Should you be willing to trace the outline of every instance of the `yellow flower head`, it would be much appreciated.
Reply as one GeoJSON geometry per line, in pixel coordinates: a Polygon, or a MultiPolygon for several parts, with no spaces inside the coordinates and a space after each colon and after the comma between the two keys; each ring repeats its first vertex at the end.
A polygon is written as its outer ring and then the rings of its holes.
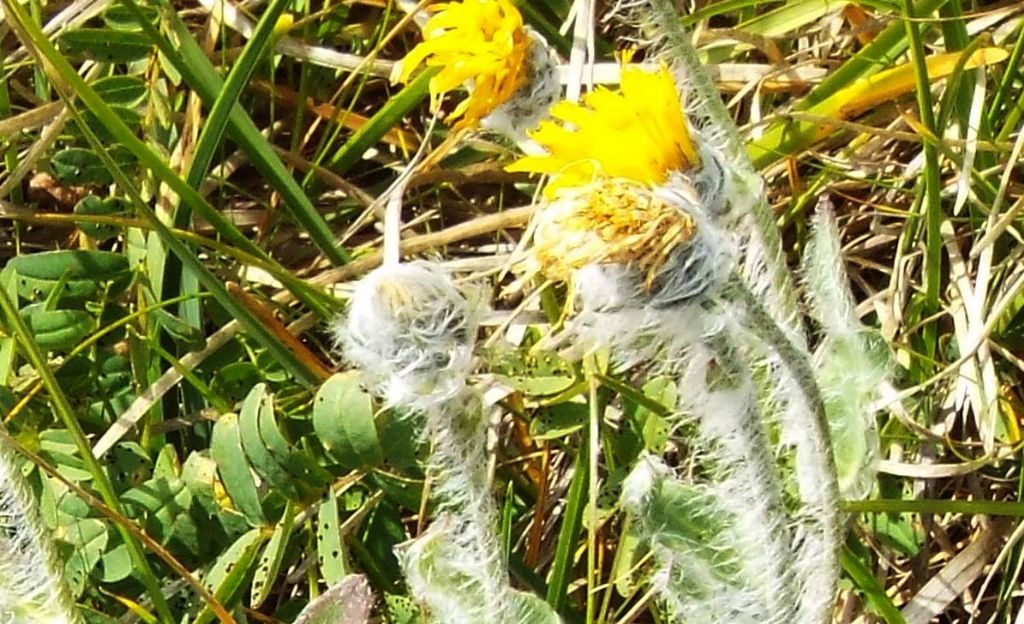
{"type": "Polygon", "coordinates": [[[620,91],[599,88],[585,95],[582,104],[562,101],[551,108],[551,115],[562,122],[544,121],[530,136],[547,151],[547,155],[523,157],[506,168],[510,171],[552,174],[544,194],[552,197],[558,189],[584,185],[599,177],[622,178],[648,184],[659,184],[665,181],[671,171],[682,171],[698,164],[699,160],[680,103],[680,95],[672,76],[664,66],[652,74],[634,66],[623,66],[620,91]]]}
{"type": "Polygon", "coordinates": [[[434,5],[430,9],[437,12],[427,22],[424,28],[424,41],[411,50],[395,67],[392,77],[395,81],[408,81],[413,71],[421,65],[442,68],[429,82],[432,105],[436,110],[442,95],[472,81],[469,97],[458,105],[448,118],[462,118],[458,126],[472,127],[512,96],[526,80],[530,40],[519,11],[507,0],[464,0],[434,5]]]}
{"type": "Polygon", "coordinates": [[[621,179],[606,178],[580,188],[568,189],[542,211],[534,233],[532,253],[539,270],[550,277],[566,280],[574,270],[595,263],[630,264],[644,273],[646,286],[650,287],[658,271],[678,246],[691,240],[696,233],[696,224],[693,218],[675,206],[658,198],[646,185],[621,179]]]}

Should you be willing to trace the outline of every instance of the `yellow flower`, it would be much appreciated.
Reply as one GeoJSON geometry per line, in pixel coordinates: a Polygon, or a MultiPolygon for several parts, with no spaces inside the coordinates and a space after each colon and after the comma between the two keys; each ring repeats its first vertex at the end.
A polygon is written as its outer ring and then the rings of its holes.
{"type": "Polygon", "coordinates": [[[631,264],[645,274],[645,285],[650,287],[658,271],[677,247],[693,238],[697,227],[692,217],[673,205],[656,197],[647,185],[619,178],[606,179],[578,188],[566,189],[537,216],[539,220],[534,232],[532,256],[536,261],[536,268],[554,279],[567,279],[574,270],[595,263],[631,264]]]}
{"type": "Polygon", "coordinates": [[[436,110],[444,94],[469,83],[470,96],[456,107],[448,119],[463,117],[457,126],[472,127],[511,97],[526,79],[530,41],[520,13],[508,0],[465,0],[434,5],[430,9],[437,12],[427,22],[424,28],[424,41],[411,50],[395,67],[392,77],[395,81],[408,81],[413,71],[421,65],[442,68],[429,82],[432,105],[436,110]]]}
{"type": "Polygon", "coordinates": [[[524,157],[508,166],[509,171],[552,174],[544,194],[551,197],[561,188],[585,185],[598,177],[623,178],[647,184],[659,184],[665,181],[671,171],[682,171],[700,163],[681,107],[679,92],[667,67],[651,73],[634,66],[624,66],[622,71],[620,92],[599,88],[585,95],[581,104],[564,101],[552,106],[551,115],[562,122],[544,121],[530,136],[548,151],[546,155],[524,157]]]}

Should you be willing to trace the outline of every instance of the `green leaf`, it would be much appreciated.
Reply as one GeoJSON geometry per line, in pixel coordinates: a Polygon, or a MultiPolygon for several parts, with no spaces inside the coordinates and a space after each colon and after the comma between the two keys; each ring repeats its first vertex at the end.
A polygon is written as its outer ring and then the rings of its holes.
{"type": "MultiPolygon", "coordinates": [[[[635,417],[640,429],[645,448],[652,453],[659,454],[664,452],[668,441],[669,431],[668,421],[663,415],[664,411],[651,410],[645,404],[638,404],[635,413],[635,417]]],[[[669,377],[658,377],[647,382],[642,388],[644,395],[664,407],[666,412],[675,409],[677,401],[677,389],[675,384],[669,377]]]]}
{"type": "Polygon", "coordinates": [[[508,378],[511,385],[528,397],[539,397],[556,395],[565,391],[572,387],[576,381],[574,377],[559,375],[540,375],[536,376],[521,376],[508,378]]]}
{"type": "Polygon", "coordinates": [[[291,500],[301,500],[305,497],[300,490],[297,481],[281,464],[268,448],[260,434],[260,412],[273,412],[273,400],[263,383],[255,385],[242,404],[239,417],[239,428],[242,446],[254,470],[262,478],[274,489],[291,500]]]}
{"type": "Polygon", "coordinates": [[[267,546],[263,550],[253,576],[251,587],[250,607],[254,609],[259,608],[269,596],[280,569],[288,542],[294,527],[294,511],[292,505],[287,505],[284,517],[276,525],[267,546]]]}
{"type": "Polygon", "coordinates": [[[568,402],[555,405],[541,409],[530,422],[529,432],[532,437],[538,440],[551,440],[565,437],[579,431],[587,424],[589,417],[589,411],[587,405],[583,403],[568,402]]]}
{"type": "Polygon", "coordinates": [[[135,76],[116,75],[102,78],[93,83],[92,87],[101,98],[110,105],[130,108],[140,105],[145,98],[149,87],[139,78],[135,76]]]}
{"type": "Polygon", "coordinates": [[[383,454],[374,419],[374,410],[371,396],[360,386],[358,373],[348,372],[334,375],[322,384],[315,397],[313,408],[313,420],[314,428],[327,453],[344,467],[349,468],[380,464],[383,454]]]}
{"type": "MultiPolygon", "coordinates": [[[[115,4],[102,13],[102,20],[112,29],[124,31],[138,31],[142,30],[136,18],[135,14],[119,4],[115,4]]],[[[143,5],[138,8],[149,24],[156,25],[159,20],[159,16],[156,10],[152,7],[143,5]]]]}
{"type": "MultiPolygon", "coordinates": [[[[116,143],[116,137],[108,130],[106,125],[91,111],[83,111],[80,118],[93,132],[99,140],[105,143],[116,143]]],[[[142,125],[142,115],[131,108],[117,105],[109,105],[110,112],[115,116],[129,129],[134,132],[138,132],[142,125]]],[[[121,150],[125,157],[124,162],[130,165],[133,161],[128,160],[129,151],[121,150]]]]}
{"type": "Polygon", "coordinates": [[[124,493],[121,497],[126,503],[126,507],[143,519],[143,525],[148,533],[160,542],[166,544],[174,538],[194,551],[198,550],[198,538],[195,525],[188,516],[192,501],[192,493],[179,478],[158,478],[146,482],[124,493]]]}
{"type": "Polygon", "coordinates": [[[318,510],[316,535],[317,541],[318,562],[321,574],[325,582],[330,586],[341,581],[347,574],[346,552],[342,539],[339,522],[339,510],[337,496],[333,489],[329,489],[318,510]]]}
{"type": "Polygon", "coordinates": [[[18,256],[10,260],[4,270],[17,274],[17,288],[19,296],[28,300],[49,299],[54,290],[60,288],[60,302],[72,304],[93,298],[105,284],[110,284],[108,295],[113,296],[123,291],[131,280],[131,273],[127,258],[117,253],[98,251],[74,250],[63,250],[18,256]]]}
{"type": "Polygon", "coordinates": [[[531,593],[520,591],[514,591],[511,607],[512,611],[512,621],[519,622],[528,622],[532,624],[560,624],[561,620],[556,612],[542,599],[531,593]]]}
{"type": "Polygon", "coordinates": [[[152,316],[159,326],[165,330],[170,337],[184,348],[189,350],[200,349],[205,343],[205,336],[202,330],[187,323],[163,308],[152,311],[152,316]]]}
{"type": "Polygon", "coordinates": [[[355,165],[372,146],[376,144],[385,133],[401,121],[403,117],[407,114],[427,96],[430,79],[436,74],[439,68],[431,68],[422,72],[402,88],[400,92],[390,97],[358,131],[353,134],[331,159],[329,166],[335,173],[342,174],[355,165]]]}
{"type": "Polygon", "coordinates": [[[69,56],[107,63],[128,63],[145,58],[153,52],[153,44],[141,33],[99,28],[81,28],[62,34],[58,39],[59,47],[69,56]]]}
{"type": "MultiPolygon", "coordinates": [[[[327,257],[337,265],[349,260],[349,254],[339,246],[318,211],[244,110],[236,104],[230,108],[227,130],[232,139],[239,144],[269,184],[280,193],[289,212],[298,224],[302,224],[313,241],[327,257]]],[[[160,49],[162,58],[166,59],[165,68],[174,67],[202,99],[207,107],[214,107],[225,87],[224,81],[196,42],[170,2],[161,2],[160,7],[173,35],[174,43],[165,38],[140,11],[140,7],[130,0],[124,0],[125,9],[143,20],[140,24],[160,49]]],[[[224,98],[225,106],[234,98],[224,98]]],[[[259,52],[259,46],[253,46],[253,51],[259,52]]],[[[238,72],[239,80],[244,76],[238,72]]]]}
{"type": "MultiPolygon", "coordinates": [[[[264,533],[260,528],[254,528],[241,536],[218,558],[213,566],[203,579],[203,583],[226,608],[237,599],[239,591],[254,564],[257,552],[264,539],[264,533]]],[[[215,617],[213,611],[205,607],[195,619],[194,624],[209,624],[215,617]]]]}
{"type": "Polygon", "coordinates": [[[297,480],[303,484],[308,484],[315,488],[326,487],[332,480],[332,476],[306,454],[296,450],[286,439],[279,428],[273,404],[273,396],[268,394],[265,398],[263,408],[257,410],[259,434],[265,447],[280,465],[297,480]]]}
{"type": "Polygon", "coordinates": [[[871,570],[848,547],[844,546],[839,555],[841,566],[859,591],[863,593],[871,611],[882,617],[887,624],[906,624],[905,620],[871,570]]]}
{"type": "Polygon", "coordinates": [[[86,581],[93,570],[100,561],[108,543],[109,535],[106,526],[101,520],[94,518],[87,518],[75,522],[61,530],[60,534],[63,540],[74,547],[65,564],[65,575],[72,593],[76,597],[80,596],[84,590],[86,581]]]}
{"type": "Polygon", "coordinates": [[[43,350],[61,352],[68,351],[78,344],[94,328],[95,320],[91,315],[84,311],[63,309],[57,310],[47,310],[44,303],[38,303],[27,306],[19,312],[25,321],[37,345],[43,350]]]}
{"type": "Polygon", "coordinates": [[[104,583],[116,583],[126,579],[133,573],[133,567],[130,554],[126,545],[122,544],[104,553],[101,559],[101,568],[100,581],[104,583]]]}
{"type": "Polygon", "coordinates": [[[251,525],[256,526],[267,524],[261,504],[258,491],[249,465],[245,458],[241,442],[237,415],[228,413],[221,416],[214,425],[211,444],[211,455],[216,462],[223,486],[235,507],[242,513],[251,525]]]}
{"type": "Polygon", "coordinates": [[[420,624],[422,620],[419,607],[413,600],[406,596],[388,593],[384,595],[385,608],[388,616],[387,620],[388,624],[420,624]]]}
{"type": "MultiPolygon", "coordinates": [[[[74,213],[79,215],[96,216],[127,216],[129,212],[129,207],[123,199],[112,197],[104,199],[90,194],[78,202],[74,208],[74,213]]],[[[79,229],[91,238],[102,242],[117,235],[120,230],[116,226],[83,222],[78,225],[79,229]]]]}
{"type": "Polygon", "coordinates": [[[66,185],[86,185],[90,184],[103,185],[110,185],[113,181],[113,177],[101,160],[93,151],[85,148],[71,147],[60,151],[52,157],[50,163],[53,169],[57,181],[66,185]]]}

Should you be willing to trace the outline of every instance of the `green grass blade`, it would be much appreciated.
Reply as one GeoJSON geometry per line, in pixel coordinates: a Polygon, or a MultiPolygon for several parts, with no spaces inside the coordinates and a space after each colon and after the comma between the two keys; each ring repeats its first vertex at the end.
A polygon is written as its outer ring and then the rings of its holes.
{"type": "MultiPolygon", "coordinates": [[[[924,196],[922,208],[926,226],[925,275],[925,316],[929,316],[939,309],[942,274],[942,241],[940,230],[943,217],[941,202],[941,172],[936,146],[926,141],[923,145],[925,160],[924,179],[924,196]]],[[[916,92],[922,126],[934,136],[938,136],[926,61],[926,55],[917,19],[928,15],[918,11],[910,0],[905,0],[905,30],[910,43],[911,58],[914,64],[917,87],[916,92]]],[[[934,356],[937,345],[937,325],[933,321],[923,327],[923,336],[928,356],[934,356]]]]}
{"type": "MultiPolygon", "coordinates": [[[[159,179],[170,187],[187,204],[209,222],[223,239],[243,252],[272,265],[281,266],[262,249],[239,232],[235,226],[210,204],[191,186],[174,172],[162,158],[147,147],[103,100],[73,69],[41,31],[30,26],[26,30],[26,37],[30,38],[36,51],[46,57],[50,70],[58,76],[75,96],[83,102],[119,143],[125,146],[139,159],[140,163],[151,170],[159,179]]],[[[331,306],[325,304],[325,297],[281,267],[277,273],[286,287],[311,309],[323,315],[330,315],[331,306]]],[[[101,157],[105,155],[105,145],[96,149],[101,157]]],[[[2,0],[5,6],[11,6],[9,0],[2,0]]]]}
{"type": "Polygon", "coordinates": [[[1000,113],[1003,106],[1011,95],[1016,80],[1021,79],[1024,59],[1024,21],[1018,24],[1018,36],[1005,66],[1005,70],[990,103],[986,118],[990,127],[994,127],[999,118],[1000,113]]]}
{"type": "MultiPolygon", "coordinates": [[[[307,227],[312,240],[334,264],[344,264],[352,257],[342,248],[338,247],[319,213],[294,179],[248,115],[236,103],[229,109],[226,132],[242,149],[271,186],[280,194],[289,213],[295,221],[307,227]],[[308,225],[314,221],[320,222],[315,227],[308,225]]],[[[205,104],[211,106],[217,101],[224,84],[216,70],[199,47],[174,9],[166,3],[159,4],[161,15],[176,38],[174,43],[165,38],[145,17],[133,0],[121,0],[121,4],[133,15],[142,29],[205,104]]]]}
{"type": "MultiPolygon", "coordinates": [[[[241,54],[231,69],[212,107],[196,145],[196,149],[187,180],[197,188],[204,178],[223,135],[231,113],[238,105],[238,99],[253,73],[257,65],[271,45],[277,20],[290,3],[288,0],[272,0],[257,24],[252,36],[243,49],[241,54]]],[[[344,264],[348,259],[335,244],[335,237],[322,217],[309,202],[301,202],[293,207],[291,214],[329,260],[336,265],[344,264]]],[[[176,221],[177,228],[184,226],[176,221]]]]}
{"type": "Polygon", "coordinates": [[[1024,502],[980,500],[907,499],[874,499],[858,501],[843,501],[842,506],[843,510],[850,513],[898,513],[963,514],[1024,517],[1024,502]]]}
{"type": "Polygon", "coordinates": [[[568,490],[566,504],[560,529],[546,597],[547,602],[557,611],[562,611],[565,604],[567,590],[571,577],[577,541],[587,503],[587,487],[590,469],[586,442],[584,438],[578,448],[572,479],[568,490]]]}
{"type": "Polygon", "coordinates": [[[364,153],[371,147],[388,131],[427,96],[429,81],[440,69],[432,68],[422,72],[392,97],[357,131],[345,143],[335,154],[329,162],[329,168],[339,174],[344,173],[359,161],[364,153]]]}
{"type": "Polygon", "coordinates": [[[868,603],[878,615],[882,617],[887,624],[907,624],[901,613],[892,602],[879,582],[864,564],[847,546],[840,551],[840,563],[843,569],[863,595],[868,603]]]}

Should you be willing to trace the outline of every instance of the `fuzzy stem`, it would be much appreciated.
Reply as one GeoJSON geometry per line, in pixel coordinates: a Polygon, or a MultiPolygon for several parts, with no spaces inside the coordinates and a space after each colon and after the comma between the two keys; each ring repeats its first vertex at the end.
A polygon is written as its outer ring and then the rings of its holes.
{"type": "Polygon", "coordinates": [[[79,624],[80,619],[63,578],[63,573],[50,540],[50,531],[43,526],[26,482],[12,452],[4,440],[0,439],[0,622],[16,622],[22,624],[79,624]]]}
{"type": "Polygon", "coordinates": [[[784,440],[790,440],[796,446],[797,480],[800,497],[808,508],[797,520],[808,529],[801,545],[804,554],[799,557],[802,564],[799,570],[804,587],[799,618],[795,622],[810,624],[827,621],[838,578],[838,553],[843,534],[838,507],[838,487],[825,406],[811,366],[811,357],[806,351],[794,345],[741,278],[734,278],[727,287],[728,293],[742,306],[741,323],[777,357],[782,366],[771,374],[770,382],[790,391],[779,399],[788,404],[781,412],[780,421],[784,440]]]}
{"type": "Polygon", "coordinates": [[[733,387],[721,391],[707,390],[709,404],[716,401],[716,394],[741,393],[742,399],[731,416],[736,419],[734,426],[726,427],[720,423],[728,414],[711,412],[703,414],[702,434],[710,439],[721,462],[729,469],[723,484],[728,494],[727,503],[738,522],[740,537],[745,546],[744,563],[749,565],[749,578],[759,580],[769,609],[762,621],[781,624],[793,622],[793,606],[797,592],[791,584],[796,550],[786,530],[788,524],[782,499],[782,489],[764,422],[763,412],[755,399],[749,369],[738,350],[733,336],[723,333],[710,342],[711,353],[721,373],[733,387]],[[744,492],[746,496],[732,495],[737,490],[744,492]]]}
{"type": "Polygon", "coordinates": [[[734,186],[732,194],[739,200],[728,219],[746,231],[744,270],[747,281],[768,303],[768,308],[776,324],[785,331],[790,341],[802,346],[806,341],[800,321],[800,314],[773,213],[763,195],[763,182],[752,165],[730,114],[690,41],[690,36],[681,24],[672,0],[627,0],[624,5],[641,28],[661,41],[660,56],[681,74],[684,90],[687,95],[687,114],[708,131],[706,137],[725,157],[727,182],[734,186]],[[648,7],[650,12],[643,11],[641,5],[648,7]]]}
{"type": "Polygon", "coordinates": [[[424,415],[427,433],[432,443],[429,468],[434,480],[433,498],[437,518],[426,534],[410,547],[404,563],[413,592],[430,606],[435,619],[446,624],[468,624],[485,621],[510,624],[511,590],[495,529],[497,513],[487,482],[485,442],[486,424],[478,410],[465,410],[463,405],[479,405],[468,393],[428,410],[424,415]]]}

